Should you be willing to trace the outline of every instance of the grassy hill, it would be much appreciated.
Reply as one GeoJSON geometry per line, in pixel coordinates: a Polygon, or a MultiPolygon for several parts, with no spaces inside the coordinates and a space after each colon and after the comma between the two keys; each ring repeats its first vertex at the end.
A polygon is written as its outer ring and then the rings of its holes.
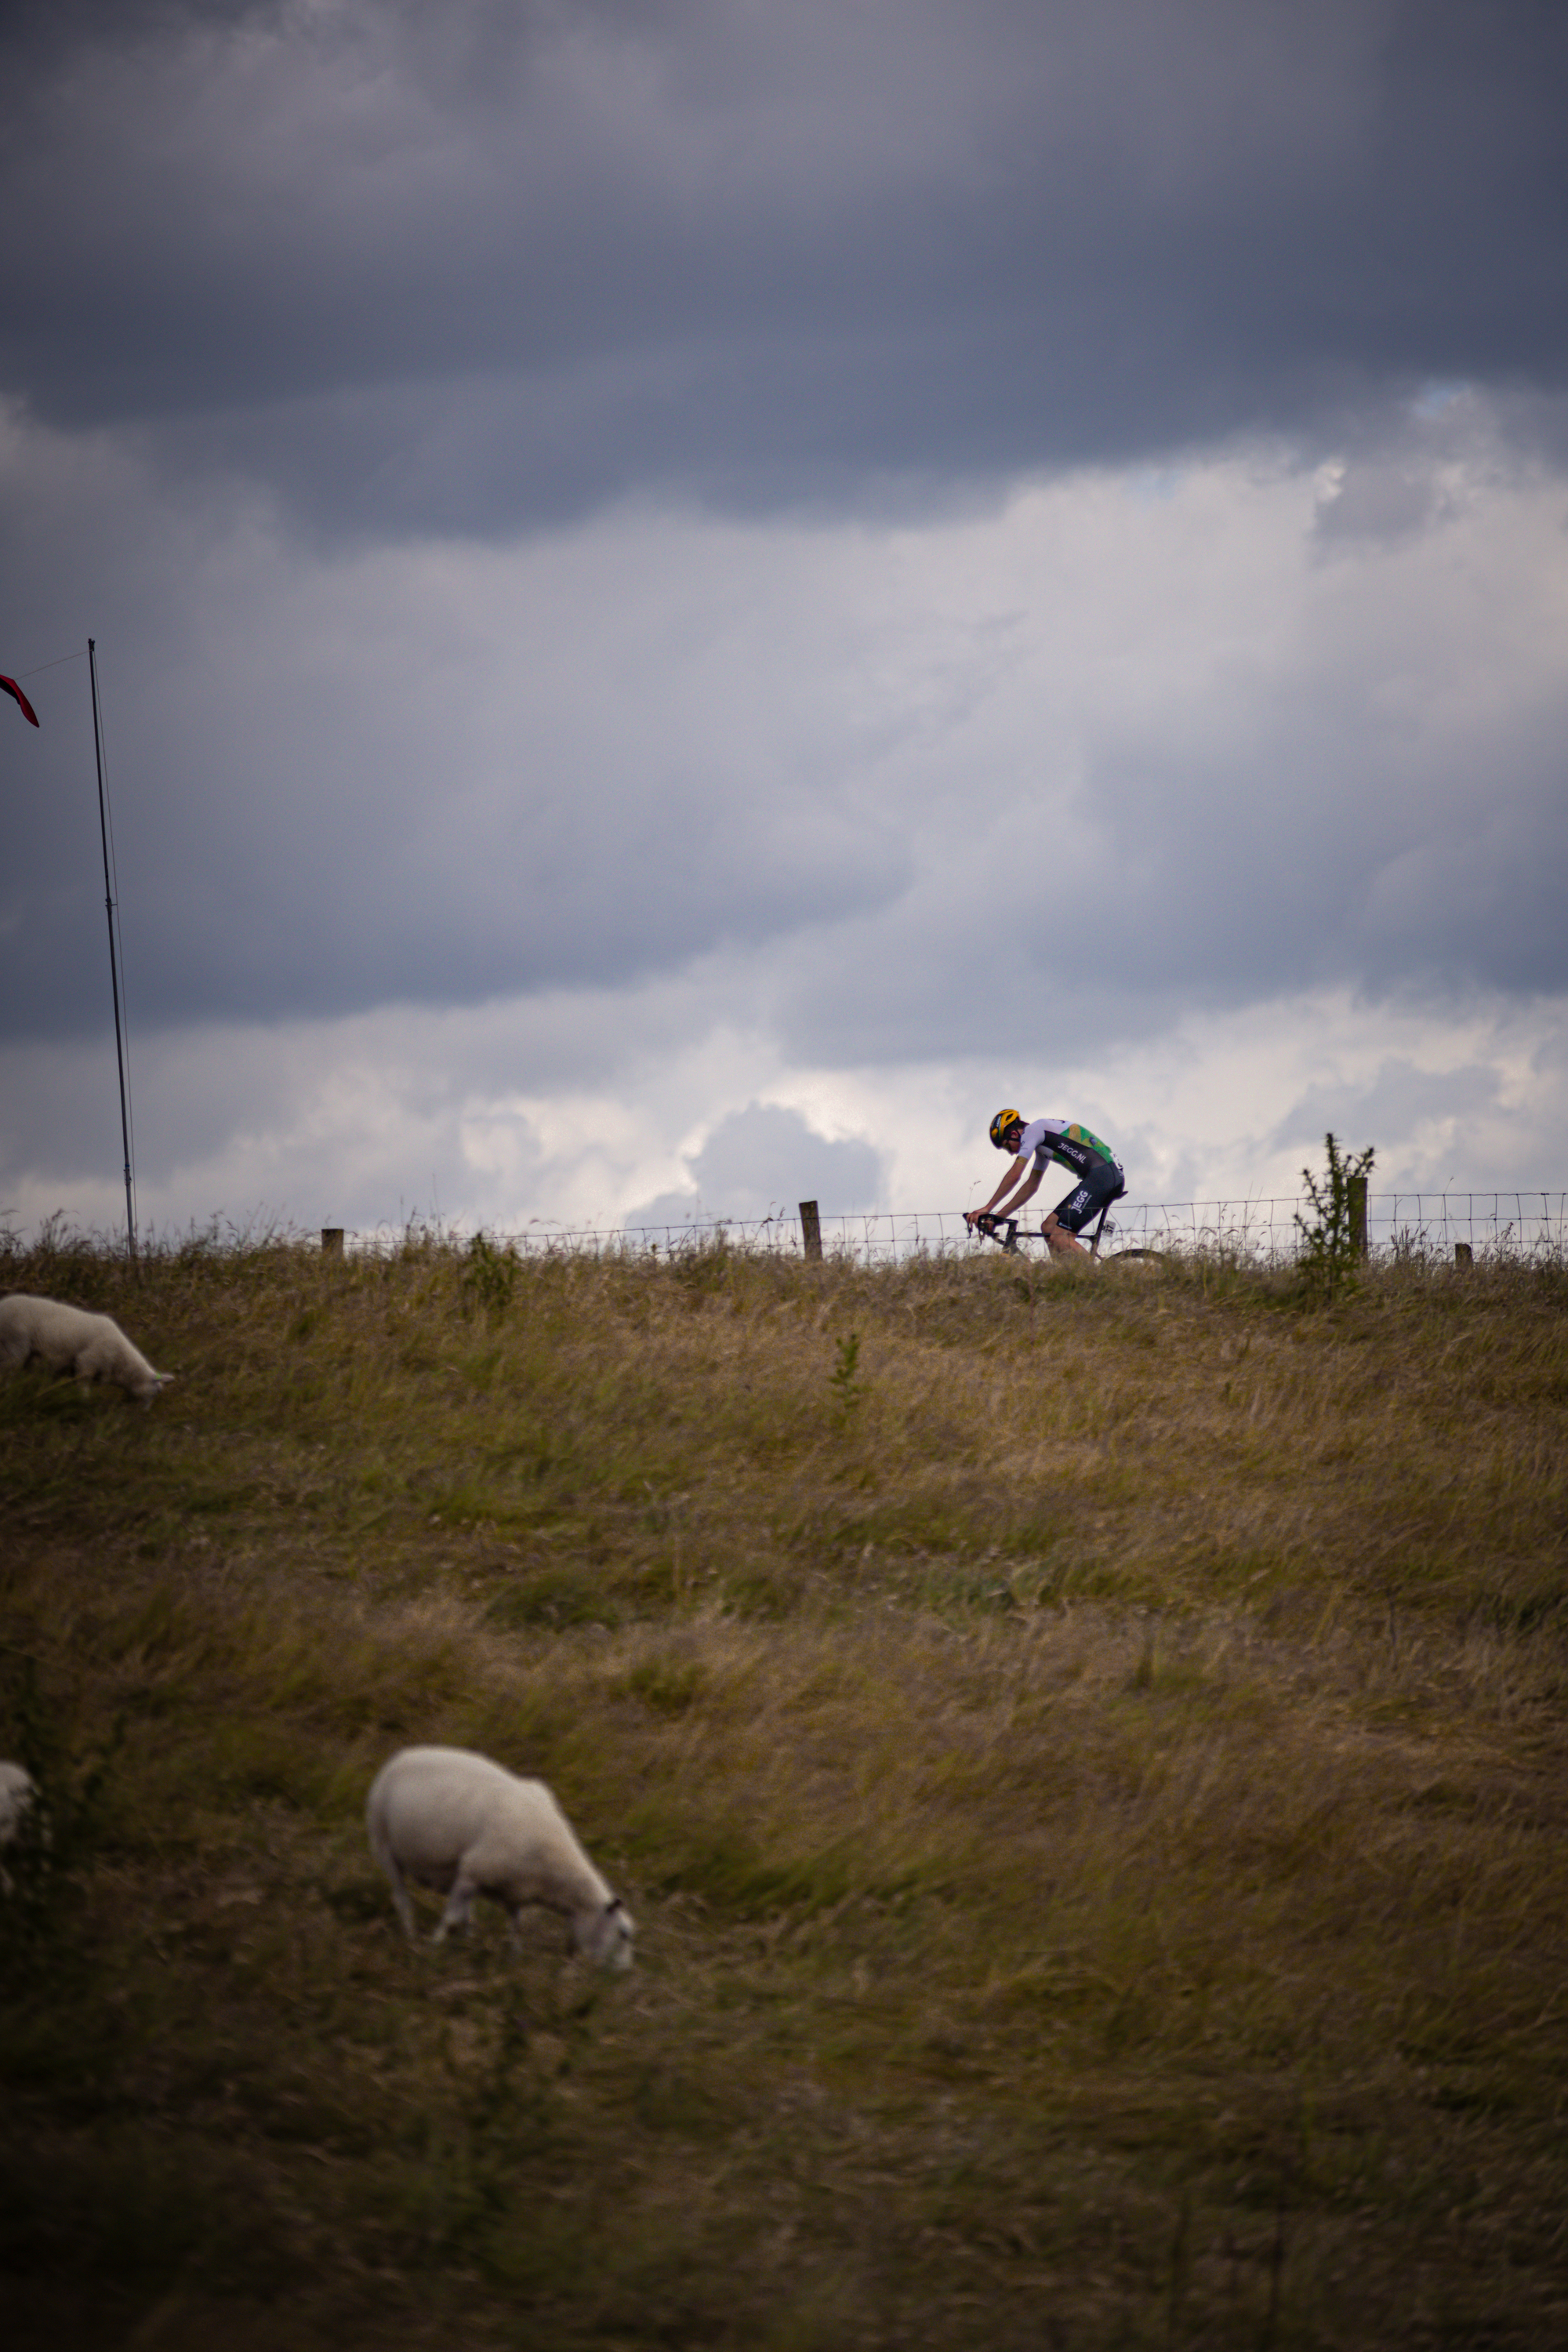
{"type": "Polygon", "coordinates": [[[16,2347],[932,2347],[1541,2346],[1568,2340],[1568,1281],[1561,1268],[1389,1269],[1329,1311],[1307,1307],[1285,1279],[1200,1264],[1054,1272],[990,1255],[870,1271],[735,1255],[525,1263],[415,1235],[394,1255],[337,1262],[289,1243],[170,1249],[140,1270],[55,1237],[0,1263],[0,1282],[109,1309],[176,1383],[150,1412],[28,1372],[0,1379],[0,1755],[26,1756],[51,1795],[53,1848],[17,1851],[0,1913],[0,2286],[16,2347]],[[387,1753],[422,1739],[469,1744],[547,1780],[638,1921],[638,1966],[612,1981],[563,1957],[561,1923],[537,1914],[517,1956],[492,1911],[468,1945],[407,1947],[363,1841],[363,1795],[387,1753]]]}

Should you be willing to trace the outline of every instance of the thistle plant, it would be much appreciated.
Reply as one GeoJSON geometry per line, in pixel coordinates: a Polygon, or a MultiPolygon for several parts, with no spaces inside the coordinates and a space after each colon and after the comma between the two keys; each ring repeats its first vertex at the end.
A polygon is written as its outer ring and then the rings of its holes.
{"type": "Polygon", "coordinates": [[[1363,1187],[1375,1160],[1372,1147],[1353,1158],[1342,1151],[1331,1130],[1325,1137],[1327,1169],[1321,1180],[1306,1168],[1301,1171],[1313,1214],[1311,1223],[1298,1211],[1294,1219],[1303,1241],[1298,1263],[1308,1297],[1326,1305],[1355,1285],[1361,1252],[1362,1231],[1353,1213],[1357,1187],[1363,1187]]]}

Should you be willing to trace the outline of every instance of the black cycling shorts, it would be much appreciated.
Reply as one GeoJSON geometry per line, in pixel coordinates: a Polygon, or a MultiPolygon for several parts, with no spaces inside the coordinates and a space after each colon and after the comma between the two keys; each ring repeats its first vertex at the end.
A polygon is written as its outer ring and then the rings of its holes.
{"type": "Polygon", "coordinates": [[[1104,1160],[1092,1169],[1055,1212],[1058,1228],[1075,1235],[1084,1225],[1126,1192],[1124,1173],[1119,1164],[1104,1160]]]}

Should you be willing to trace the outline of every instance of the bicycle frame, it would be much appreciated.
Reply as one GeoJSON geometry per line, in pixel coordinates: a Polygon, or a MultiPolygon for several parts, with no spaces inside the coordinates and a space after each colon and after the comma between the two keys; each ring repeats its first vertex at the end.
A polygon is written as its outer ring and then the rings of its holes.
{"type": "MultiPolygon", "coordinates": [[[[1007,1254],[1016,1254],[1021,1220],[1016,1217],[1004,1219],[989,1214],[981,1214],[970,1230],[997,1243],[1007,1254]]],[[[1107,1202],[1101,1208],[1093,1227],[1092,1240],[1089,1243],[1089,1255],[1099,1258],[1102,1235],[1107,1228],[1110,1202],[1107,1202]]],[[[1037,1229],[1025,1233],[1026,1239],[1044,1239],[1043,1234],[1037,1229]]],[[[1112,1233],[1116,1230],[1112,1222],[1108,1228],[1112,1233]]]]}

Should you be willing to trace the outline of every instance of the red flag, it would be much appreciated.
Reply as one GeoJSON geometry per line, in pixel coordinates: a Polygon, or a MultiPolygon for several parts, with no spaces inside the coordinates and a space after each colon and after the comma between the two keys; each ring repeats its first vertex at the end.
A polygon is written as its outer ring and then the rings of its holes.
{"type": "Polygon", "coordinates": [[[39,722],[27,698],[14,678],[0,675],[0,688],[11,695],[19,706],[24,716],[34,728],[38,728],[39,722]]]}

